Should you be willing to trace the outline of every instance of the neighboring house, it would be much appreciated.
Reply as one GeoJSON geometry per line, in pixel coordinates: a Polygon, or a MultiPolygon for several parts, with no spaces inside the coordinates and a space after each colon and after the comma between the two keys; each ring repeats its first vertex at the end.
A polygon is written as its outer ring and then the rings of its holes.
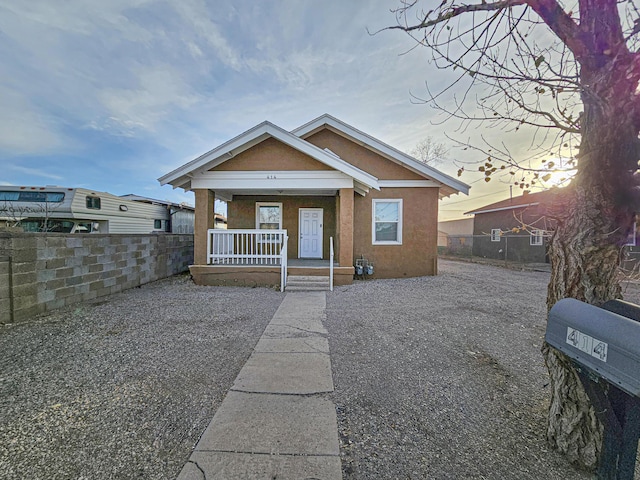
{"type": "Polygon", "coordinates": [[[444,247],[446,247],[448,243],[448,234],[445,232],[439,229],[438,232],[438,236],[437,245],[439,248],[444,247]]]}
{"type": "Polygon", "coordinates": [[[500,259],[525,263],[543,263],[548,262],[547,251],[548,231],[553,226],[553,222],[547,215],[547,211],[559,189],[555,188],[550,190],[533,193],[525,193],[521,196],[512,198],[491,204],[465,213],[474,215],[473,224],[473,255],[487,258],[500,259]]]}
{"type": "Polygon", "coordinates": [[[320,274],[308,267],[321,262],[326,268],[331,255],[330,245],[332,238],[335,246],[334,269],[336,285],[352,283],[355,259],[366,258],[374,267],[374,277],[382,278],[433,275],[437,273],[437,220],[438,200],[456,193],[469,193],[467,185],[328,115],[324,115],[290,132],[268,122],[264,122],[160,178],[159,182],[196,192],[195,265],[190,268],[195,281],[200,284],[217,284],[233,282],[264,284],[282,284],[282,275],[299,273],[320,274]],[[227,202],[228,229],[226,234],[210,230],[213,225],[212,213],[215,198],[227,202]],[[260,264],[279,256],[274,267],[260,264]],[[289,263],[288,271],[282,264],[283,250],[287,252],[284,263],[289,263]]]}
{"type": "Polygon", "coordinates": [[[462,254],[471,254],[471,250],[473,246],[473,230],[474,218],[459,219],[438,222],[439,235],[438,246],[446,250],[447,253],[462,254]]]}
{"type": "Polygon", "coordinates": [[[194,217],[194,207],[132,195],[121,196],[79,188],[68,188],[56,186],[37,187],[33,186],[0,186],[0,223],[9,226],[17,226],[28,232],[97,233],[115,233],[120,234],[166,232],[183,233],[193,233],[194,217]]]}

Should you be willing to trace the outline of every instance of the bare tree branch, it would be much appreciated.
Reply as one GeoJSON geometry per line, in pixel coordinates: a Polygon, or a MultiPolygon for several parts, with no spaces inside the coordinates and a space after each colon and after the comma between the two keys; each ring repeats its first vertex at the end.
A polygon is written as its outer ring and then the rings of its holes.
{"type": "Polygon", "coordinates": [[[419,24],[402,26],[400,25],[387,27],[382,30],[400,29],[408,32],[416,30],[422,30],[434,26],[470,12],[474,12],[485,11],[485,12],[498,11],[515,6],[527,4],[527,0],[505,0],[494,2],[484,2],[480,4],[474,4],[459,6],[453,6],[447,9],[442,10],[448,0],[444,0],[438,9],[442,12],[434,19],[428,20],[431,14],[435,10],[430,10],[419,24]]]}

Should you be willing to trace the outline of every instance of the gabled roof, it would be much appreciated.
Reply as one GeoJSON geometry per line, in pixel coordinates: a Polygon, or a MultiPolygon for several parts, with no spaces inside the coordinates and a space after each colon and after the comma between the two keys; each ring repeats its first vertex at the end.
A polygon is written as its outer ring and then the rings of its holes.
{"type": "Polygon", "coordinates": [[[449,176],[403,152],[343,122],[328,114],[324,114],[319,117],[295,129],[291,133],[300,137],[305,138],[327,126],[343,136],[349,137],[353,140],[378,154],[436,182],[440,183],[442,192],[441,197],[459,193],[469,194],[470,186],[454,178],[449,176]]]}
{"type": "Polygon", "coordinates": [[[236,155],[254,146],[268,138],[274,138],[328,166],[353,178],[355,182],[363,185],[367,188],[380,189],[377,178],[357,168],[333,154],[323,150],[275,125],[269,122],[265,121],[203,155],[163,176],[158,179],[162,185],[170,184],[175,188],[179,187],[188,190],[191,186],[191,178],[198,173],[202,174],[214,167],[232,158],[236,155]]]}
{"type": "Polygon", "coordinates": [[[558,188],[532,193],[523,194],[522,196],[511,198],[490,204],[468,212],[465,212],[464,215],[489,213],[492,212],[522,208],[539,205],[550,201],[559,189],[558,188]]]}
{"type": "Polygon", "coordinates": [[[209,170],[217,166],[269,138],[273,138],[299,151],[341,173],[353,179],[354,188],[363,194],[371,188],[379,190],[381,186],[378,178],[354,166],[329,150],[324,150],[306,141],[305,137],[327,126],[341,135],[410,170],[424,177],[440,189],[440,198],[459,193],[469,194],[469,186],[366,134],[327,114],[326,114],[290,132],[285,130],[267,121],[261,123],[243,133],[158,179],[162,185],[170,184],[175,188],[192,189],[192,179],[210,176],[209,170]]]}

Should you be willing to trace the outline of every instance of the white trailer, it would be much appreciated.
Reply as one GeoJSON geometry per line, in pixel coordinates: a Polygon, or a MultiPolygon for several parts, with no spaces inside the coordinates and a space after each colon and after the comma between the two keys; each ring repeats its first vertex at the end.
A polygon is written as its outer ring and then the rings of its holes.
{"type": "Polygon", "coordinates": [[[121,197],[104,192],[98,192],[82,188],[70,188],[55,186],[38,187],[24,186],[0,186],[0,221],[10,226],[20,226],[25,231],[42,231],[76,233],[85,232],[127,234],[135,233],[172,232],[172,217],[180,214],[180,233],[193,233],[194,208],[190,206],[130,195],[121,197]]]}

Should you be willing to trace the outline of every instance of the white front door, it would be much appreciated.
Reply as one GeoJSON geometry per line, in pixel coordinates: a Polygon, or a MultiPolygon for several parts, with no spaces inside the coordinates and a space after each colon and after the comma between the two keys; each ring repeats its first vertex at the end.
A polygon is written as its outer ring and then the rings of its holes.
{"type": "Polygon", "coordinates": [[[299,258],[316,258],[321,259],[323,247],[322,241],[323,237],[323,208],[301,208],[299,211],[299,258]]]}

